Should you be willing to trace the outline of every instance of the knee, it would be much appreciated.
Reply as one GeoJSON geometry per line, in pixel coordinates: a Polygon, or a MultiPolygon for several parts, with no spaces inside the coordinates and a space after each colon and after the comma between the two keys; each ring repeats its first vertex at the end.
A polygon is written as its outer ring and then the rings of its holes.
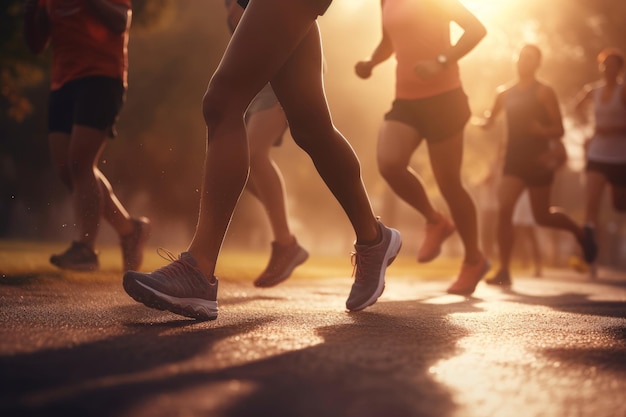
{"type": "Polygon", "coordinates": [[[549,226],[551,222],[552,213],[548,210],[544,210],[540,211],[537,211],[533,212],[533,216],[536,223],[540,226],[549,226]]]}
{"type": "Polygon", "coordinates": [[[406,166],[403,166],[402,162],[390,157],[379,155],[377,159],[378,170],[381,176],[387,181],[392,181],[397,178],[402,174],[402,171],[406,171],[406,166]]]}
{"type": "Polygon", "coordinates": [[[229,81],[218,76],[214,76],[210,83],[204,95],[202,103],[202,112],[205,123],[209,128],[213,127],[223,122],[226,117],[237,117],[241,123],[245,109],[249,102],[239,97],[234,86],[229,81]]]}

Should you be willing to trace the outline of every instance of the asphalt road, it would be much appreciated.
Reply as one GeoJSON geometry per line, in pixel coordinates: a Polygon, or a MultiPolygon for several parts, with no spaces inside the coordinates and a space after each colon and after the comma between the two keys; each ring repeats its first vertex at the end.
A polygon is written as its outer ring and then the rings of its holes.
{"type": "Polygon", "coordinates": [[[490,417],[626,417],[626,273],[617,273],[594,282],[572,272],[548,271],[544,279],[518,277],[511,292],[480,285],[473,298],[445,295],[446,282],[406,276],[388,276],[386,291],[377,304],[360,313],[346,313],[344,304],[351,282],[348,278],[309,279],[300,277],[271,290],[254,289],[248,282],[222,280],[219,297],[220,315],[215,322],[195,322],[169,313],[150,310],[130,300],[117,279],[105,274],[6,274],[0,278],[0,416],[88,416],[335,417],[490,417]]]}

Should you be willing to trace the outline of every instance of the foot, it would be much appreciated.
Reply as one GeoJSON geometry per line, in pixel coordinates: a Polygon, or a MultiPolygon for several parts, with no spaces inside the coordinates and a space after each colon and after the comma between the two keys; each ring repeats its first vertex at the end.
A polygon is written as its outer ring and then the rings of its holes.
{"type": "Polygon", "coordinates": [[[213,320],[217,318],[218,311],[217,302],[218,279],[214,276],[211,283],[198,268],[196,262],[190,253],[184,252],[176,260],[172,254],[168,253],[171,263],[151,273],[141,273],[133,271],[129,271],[124,274],[123,283],[124,289],[132,298],[148,307],[163,310],[167,310],[176,314],[201,320],[213,320]]]}
{"type": "Polygon", "coordinates": [[[583,226],[583,237],[579,241],[583,254],[584,259],[588,264],[592,264],[596,260],[598,252],[594,229],[588,225],[583,226]]]}
{"type": "Polygon", "coordinates": [[[504,270],[500,270],[496,275],[489,279],[485,280],[485,282],[489,285],[493,285],[505,287],[510,287],[512,284],[511,278],[509,272],[504,270]]]}
{"type": "Polygon", "coordinates": [[[272,253],[268,265],[261,275],[253,282],[256,287],[271,287],[277,285],[286,280],[297,266],[303,263],[307,260],[309,255],[307,251],[299,245],[295,238],[292,243],[285,245],[281,245],[276,242],[272,242],[272,253]]]}
{"type": "Polygon", "coordinates": [[[448,288],[447,292],[451,294],[465,295],[468,296],[474,292],[477,285],[484,276],[489,270],[491,266],[489,261],[484,256],[477,262],[473,264],[465,262],[463,263],[461,271],[456,281],[448,288]]]}
{"type": "Polygon", "coordinates": [[[88,246],[81,242],[73,241],[70,247],[63,254],[55,254],[50,257],[50,263],[61,269],[80,271],[96,271],[99,267],[98,255],[88,246]]]}
{"type": "Polygon", "coordinates": [[[122,251],[123,263],[123,270],[127,271],[131,270],[136,271],[140,268],[143,260],[143,256],[144,248],[150,234],[150,221],[145,216],[137,219],[132,219],[133,225],[133,230],[131,233],[120,238],[120,243],[122,251]]]}
{"type": "Polygon", "coordinates": [[[400,234],[397,230],[385,227],[382,223],[379,222],[380,229],[382,234],[382,239],[380,243],[373,245],[359,245],[355,244],[355,252],[353,252],[353,264],[355,267],[355,281],[352,286],[350,294],[346,302],[347,309],[351,311],[359,311],[375,303],[382,293],[385,285],[385,271],[387,266],[391,264],[399,252],[401,245],[401,239],[400,234]]]}
{"type": "Polygon", "coordinates": [[[417,260],[421,263],[429,262],[435,259],[441,252],[441,246],[448,237],[454,233],[455,227],[450,221],[441,214],[437,213],[438,219],[436,223],[427,223],[426,228],[426,235],[421,247],[419,250],[417,260]]]}

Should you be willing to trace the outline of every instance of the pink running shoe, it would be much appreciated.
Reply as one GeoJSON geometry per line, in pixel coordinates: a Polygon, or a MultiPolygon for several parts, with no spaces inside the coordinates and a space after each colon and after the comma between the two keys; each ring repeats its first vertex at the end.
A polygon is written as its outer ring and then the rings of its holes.
{"type": "Polygon", "coordinates": [[[418,257],[417,258],[418,262],[423,263],[429,262],[435,259],[441,253],[441,246],[446,239],[454,233],[455,227],[450,221],[441,214],[437,212],[438,219],[437,223],[427,223],[426,228],[426,236],[418,253],[418,257]]]}
{"type": "Polygon", "coordinates": [[[306,261],[309,255],[307,251],[297,243],[295,239],[292,243],[285,245],[281,245],[276,242],[272,242],[272,253],[268,264],[266,268],[258,278],[254,282],[255,287],[271,287],[279,284],[289,278],[295,268],[306,261]]]}
{"type": "Polygon", "coordinates": [[[484,256],[480,261],[474,264],[463,263],[461,271],[456,281],[448,288],[447,292],[451,294],[455,294],[469,296],[474,292],[477,285],[491,267],[490,263],[484,256]]]}

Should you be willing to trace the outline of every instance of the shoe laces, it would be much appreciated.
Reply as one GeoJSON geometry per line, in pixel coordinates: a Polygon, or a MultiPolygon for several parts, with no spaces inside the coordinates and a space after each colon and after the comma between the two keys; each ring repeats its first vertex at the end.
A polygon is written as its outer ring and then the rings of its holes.
{"type": "Polygon", "coordinates": [[[159,247],[157,250],[157,254],[162,258],[171,262],[160,270],[167,268],[166,275],[170,276],[183,276],[188,274],[186,273],[190,270],[203,275],[201,271],[196,267],[188,262],[182,259],[181,256],[177,256],[173,253],[165,248],[159,247]]]}
{"type": "Polygon", "coordinates": [[[352,276],[356,281],[360,281],[364,279],[362,271],[366,271],[369,270],[368,265],[372,263],[373,257],[368,254],[367,249],[359,252],[355,251],[351,252],[351,263],[353,267],[352,276]]]}

